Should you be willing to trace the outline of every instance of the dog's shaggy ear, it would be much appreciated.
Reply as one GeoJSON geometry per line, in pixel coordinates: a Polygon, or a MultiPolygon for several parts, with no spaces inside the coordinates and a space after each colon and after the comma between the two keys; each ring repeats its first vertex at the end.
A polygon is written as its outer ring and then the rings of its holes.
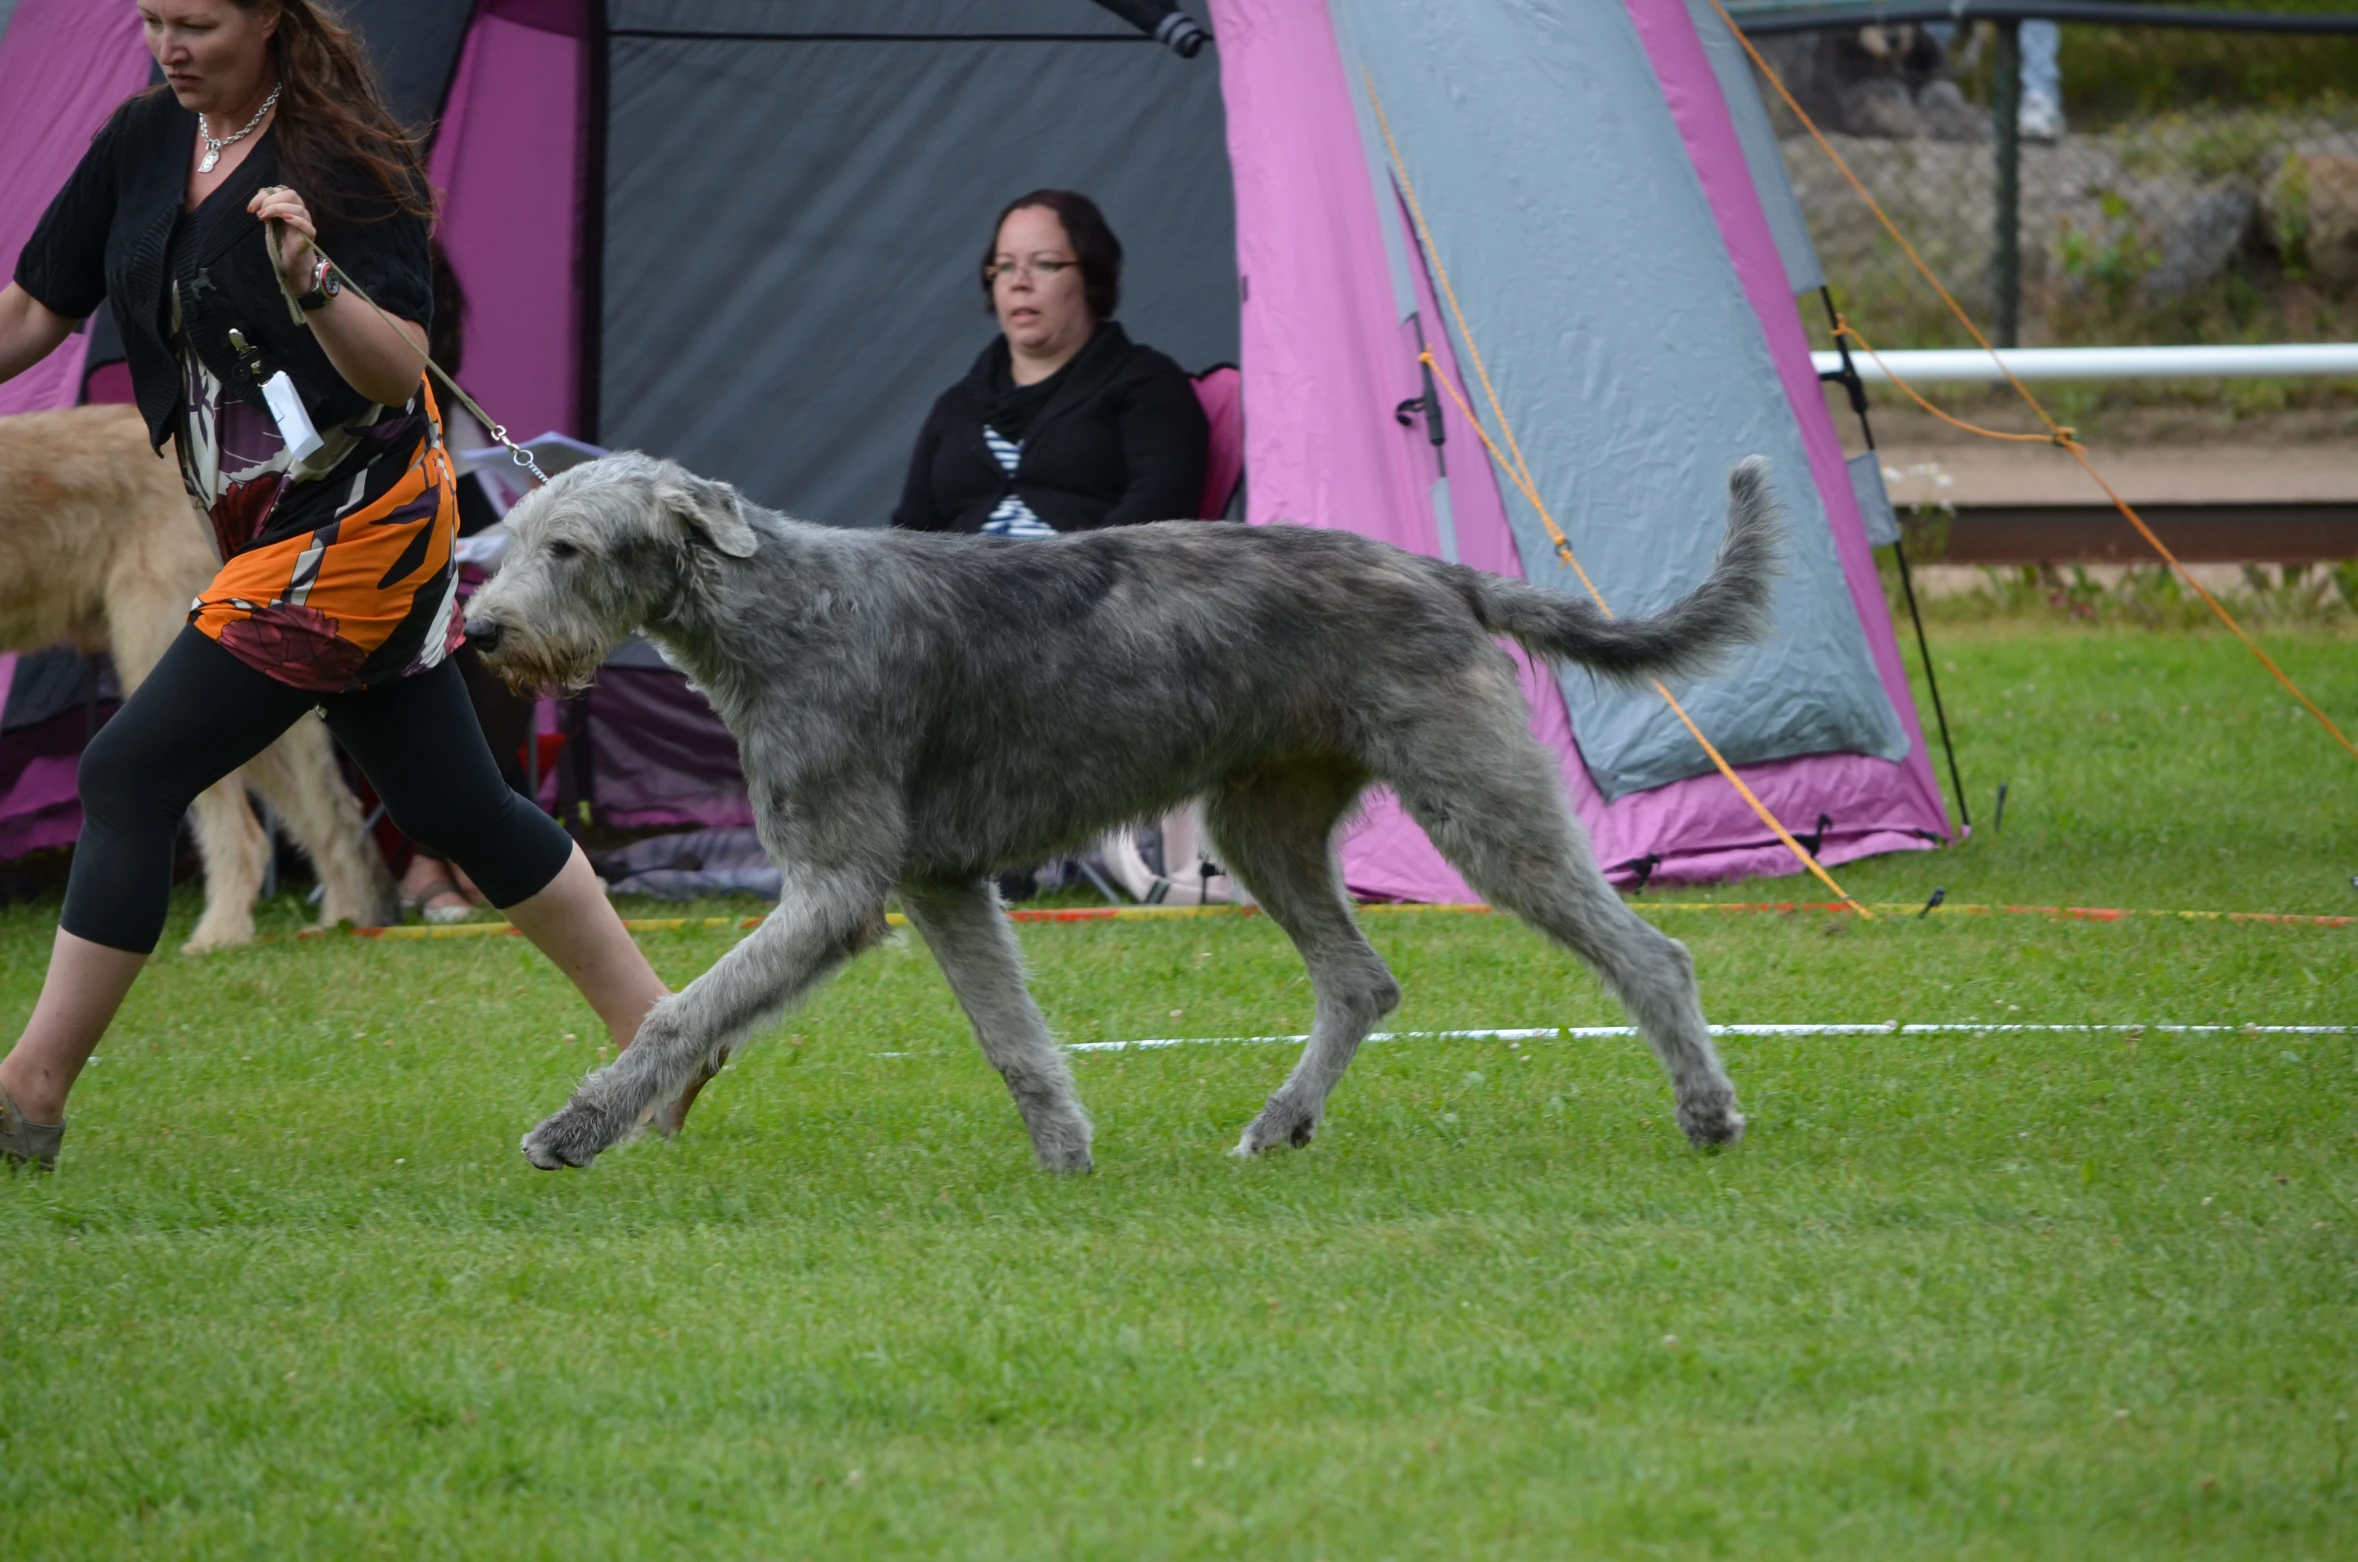
{"type": "Polygon", "coordinates": [[[751,558],[757,550],[758,537],[745,517],[738,493],[727,483],[700,478],[666,462],[657,485],[656,497],[661,505],[722,554],[732,558],[751,558]]]}

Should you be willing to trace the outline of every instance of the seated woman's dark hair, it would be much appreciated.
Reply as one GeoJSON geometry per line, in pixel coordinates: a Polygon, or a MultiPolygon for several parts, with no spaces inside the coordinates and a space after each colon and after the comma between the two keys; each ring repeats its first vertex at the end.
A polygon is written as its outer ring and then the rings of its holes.
{"type": "Polygon", "coordinates": [[[1038,189],[1017,198],[1006,205],[993,222],[990,238],[979,266],[987,313],[993,308],[990,268],[997,251],[997,235],[1008,217],[1018,210],[1035,207],[1050,209],[1058,215],[1082,272],[1085,303],[1098,323],[1113,318],[1119,304],[1123,249],[1094,200],[1077,192],[1055,189],[1038,189]]]}

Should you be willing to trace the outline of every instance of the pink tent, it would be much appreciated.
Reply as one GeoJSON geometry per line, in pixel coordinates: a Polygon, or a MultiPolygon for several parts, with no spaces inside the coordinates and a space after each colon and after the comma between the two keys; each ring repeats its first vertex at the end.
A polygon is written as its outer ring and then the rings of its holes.
{"type": "MultiPolygon", "coordinates": [[[[151,64],[141,44],[139,16],[133,7],[92,5],[83,0],[19,0],[0,45],[0,142],[13,150],[0,164],[0,253],[12,273],[16,256],[113,107],[146,84],[151,64]]],[[[0,386],[0,415],[77,404],[88,343],[86,333],[78,334],[32,370],[0,386]]]]}
{"type": "MultiPolygon", "coordinates": [[[[1165,0],[1005,0],[980,21],[971,8],[802,0],[789,28],[644,0],[357,0],[349,6],[414,120],[439,120],[431,171],[446,193],[442,237],[471,299],[464,377],[519,436],[551,431],[666,452],[798,513],[850,522],[879,520],[925,406],[977,346],[968,237],[1011,190],[1053,183],[1097,192],[1134,248],[1131,328],[1195,366],[1241,358],[1247,519],[1340,527],[1577,593],[1532,507],[1497,475],[1451,396],[1426,397],[1420,343],[1494,439],[1513,432],[1552,515],[1616,612],[1659,609],[1707,569],[1734,460],[1766,453],[1793,524],[1774,635],[1680,698],[1772,811],[1832,863],[1950,837],[1847,470],[1793,302],[1818,279],[1754,89],[1708,0],[1210,0],[1215,45],[1184,61],[1129,28],[1165,0]]],[[[1795,871],[1795,863],[1653,696],[1627,697],[1574,672],[1525,667],[1535,732],[1561,759],[1566,793],[1620,881],[1695,881],[1795,871]]],[[[132,8],[20,0],[0,49],[0,255],[12,255],[108,110],[149,78],[132,8]]],[[[1457,901],[1467,887],[1381,794],[1342,846],[1350,884],[1367,896],[1457,901]]],[[[91,348],[80,338],[0,392],[0,412],[79,400],[91,348]]],[[[569,752],[578,796],[601,808],[596,765],[628,766],[638,722],[616,718],[569,752]]],[[[635,782],[621,815],[719,823],[712,786],[657,797],[635,782]]],[[[711,720],[684,685],[668,695],[681,719],[711,720]]]]}
{"type": "MultiPolygon", "coordinates": [[[[1628,356],[1551,356],[1563,336],[1535,336],[1533,328],[1566,322],[1593,337],[1628,319],[1619,353],[1696,352],[1695,375],[1746,375],[1801,457],[1780,471],[1797,525],[1826,528],[1841,594],[1826,605],[1870,664],[1876,689],[1900,724],[1899,753],[1805,752],[1740,767],[1759,797],[1796,833],[1817,832],[1826,862],[1937,843],[1949,831],[1845,464],[1813,370],[1788,276],[1722,87],[1684,0],[1619,0],[1604,7],[1355,5],[1350,35],[1323,0],[1213,0],[1238,211],[1250,518],[1346,528],[1509,575],[1561,574],[1527,523],[1520,544],[1492,465],[1470,437],[1447,444],[1446,516],[1436,502],[1441,476],[1426,432],[1393,417],[1396,405],[1420,394],[1418,342],[1428,342],[1467,404],[1487,415],[1482,389],[1459,371],[1458,321],[1431,288],[1437,259],[1463,296],[1493,283],[1491,261],[1535,226],[1585,228],[1643,252],[1665,209],[1685,201],[1700,215],[1682,248],[1688,268],[1744,306],[1701,347],[1676,340],[1692,318],[1631,316],[1631,299],[1607,295],[1562,305],[1564,263],[1494,311],[1500,327],[1477,339],[1527,449],[1544,420],[1584,422],[1583,402],[1619,402],[1628,356]],[[1377,92],[1413,175],[1424,134],[1461,145],[1495,121],[1497,136],[1466,149],[1522,178],[1522,208],[1456,209],[1445,226],[1430,198],[1450,159],[1431,156],[1432,179],[1416,178],[1440,255],[1421,252],[1375,112],[1377,92]],[[1676,157],[1686,180],[1660,179],[1639,206],[1587,204],[1599,193],[1578,156],[1607,87],[1652,99],[1659,117],[1624,116],[1676,157]],[[1497,101],[1544,77],[1506,69],[1513,52],[1551,61],[1623,77],[1566,97],[1553,123],[1534,101],[1497,101]],[[1534,141],[1569,124],[1583,139],[1534,141]]],[[[1796,862],[1687,740],[1696,773],[1606,799],[1593,778],[1558,679],[1525,666],[1536,734],[1561,756],[1567,794],[1617,877],[1699,881],[1798,871],[1796,862]]],[[[1379,796],[1343,847],[1348,881],[1358,893],[1421,900],[1469,899],[1464,883],[1387,798],[1379,796]]],[[[1702,542],[1670,571],[1688,584],[1705,568],[1718,514],[1694,514],[1687,536],[1702,542]]],[[[1645,597],[1646,580],[1597,568],[1599,588],[1621,609],[1645,597]]],[[[1671,405],[1647,414],[1678,445],[1696,437],[1695,409],[1671,405]]],[[[1631,446],[1620,457],[1641,468],[1649,452],[1631,446]]],[[[1591,540],[1568,520],[1576,551],[1591,540]]]]}

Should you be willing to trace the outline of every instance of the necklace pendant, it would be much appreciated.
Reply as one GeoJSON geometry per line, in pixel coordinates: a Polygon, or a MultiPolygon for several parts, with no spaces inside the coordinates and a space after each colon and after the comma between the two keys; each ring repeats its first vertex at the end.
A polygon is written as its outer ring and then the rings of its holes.
{"type": "Polygon", "coordinates": [[[203,174],[210,173],[218,165],[222,150],[218,147],[208,147],[198,165],[198,173],[203,174]]]}

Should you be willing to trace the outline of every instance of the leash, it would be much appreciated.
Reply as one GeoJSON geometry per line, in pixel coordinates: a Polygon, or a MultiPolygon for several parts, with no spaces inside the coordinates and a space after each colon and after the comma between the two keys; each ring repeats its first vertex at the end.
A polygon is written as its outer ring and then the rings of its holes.
{"type": "MultiPolygon", "coordinates": [[[[463,408],[485,429],[489,437],[508,451],[515,465],[529,472],[537,485],[545,486],[550,480],[528,448],[515,444],[504,425],[493,419],[424,348],[411,339],[398,321],[374,301],[313,238],[312,249],[336,276],[342,288],[364,303],[412,350],[429,376],[439,380],[463,408]]],[[[281,265],[283,220],[274,218],[266,222],[264,237],[269,250],[272,271],[293,323],[309,327],[310,321],[281,265]]]]}

